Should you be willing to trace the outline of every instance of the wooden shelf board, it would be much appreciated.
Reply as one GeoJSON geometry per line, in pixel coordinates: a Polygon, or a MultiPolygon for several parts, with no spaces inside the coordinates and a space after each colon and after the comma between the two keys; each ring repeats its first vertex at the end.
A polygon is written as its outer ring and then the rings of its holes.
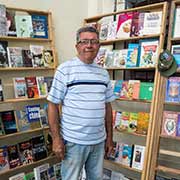
{"type": "Polygon", "coordinates": [[[105,165],[111,165],[112,164],[120,168],[127,169],[131,171],[134,171],[140,173],[143,171],[136,169],[132,168],[125,165],[123,165],[119,163],[108,160],[105,159],[105,161],[104,159],[105,165]]]}
{"type": "Polygon", "coordinates": [[[171,105],[180,106],[180,102],[164,102],[165,105],[171,105]]]}
{"type": "Polygon", "coordinates": [[[180,137],[176,137],[178,136],[174,137],[170,136],[160,135],[161,138],[165,138],[175,140],[180,140],[180,137]]]}
{"type": "Polygon", "coordinates": [[[17,68],[11,67],[13,68],[9,67],[0,67],[0,71],[25,71],[34,70],[32,71],[37,70],[54,70],[53,66],[52,68],[44,67],[15,67],[17,68]]]}
{"type": "Polygon", "coordinates": [[[155,67],[133,67],[131,68],[127,67],[129,68],[125,67],[108,67],[110,68],[106,68],[104,69],[111,70],[155,70],[155,67]]]}
{"type": "Polygon", "coordinates": [[[49,130],[49,127],[45,127],[43,128],[39,128],[25,131],[22,131],[10,134],[5,135],[1,135],[0,138],[0,140],[8,138],[15,136],[16,136],[17,139],[17,136],[20,136],[24,134],[29,134],[35,132],[46,130],[49,130]]]}
{"type": "Polygon", "coordinates": [[[159,165],[158,167],[157,165],[156,171],[161,171],[167,173],[180,175],[180,169],[169,168],[164,166],[159,165]]]}
{"type": "Polygon", "coordinates": [[[142,137],[146,137],[147,135],[135,133],[131,133],[124,130],[114,129],[114,132],[127,134],[128,135],[137,136],[142,137]]]}
{"type": "Polygon", "coordinates": [[[118,101],[125,101],[136,102],[147,103],[151,103],[151,101],[150,100],[146,100],[136,99],[137,100],[133,99],[128,99],[120,98],[115,99],[118,101]]]}

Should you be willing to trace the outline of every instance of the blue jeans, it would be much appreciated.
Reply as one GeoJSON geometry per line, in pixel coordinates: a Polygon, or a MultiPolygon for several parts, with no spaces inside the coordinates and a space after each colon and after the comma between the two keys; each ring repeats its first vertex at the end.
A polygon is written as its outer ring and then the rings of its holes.
{"type": "Polygon", "coordinates": [[[94,145],[81,145],[69,142],[66,142],[65,146],[66,148],[65,158],[62,162],[61,171],[62,176],[62,180],[78,180],[80,173],[83,167],[84,165],[85,167],[86,175],[86,179],[89,180],[102,180],[103,174],[103,169],[104,149],[104,142],[94,145]]]}

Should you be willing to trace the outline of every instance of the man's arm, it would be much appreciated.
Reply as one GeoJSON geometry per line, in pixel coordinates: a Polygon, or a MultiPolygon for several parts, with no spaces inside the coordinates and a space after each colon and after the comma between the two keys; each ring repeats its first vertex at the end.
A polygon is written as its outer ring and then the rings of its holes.
{"type": "Polygon", "coordinates": [[[111,152],[113,148],[113,132],[112,128],[113,130],[112,125],[112,110],[111,103],[106,103],[106,107],[105,120],[105,124],[107,136],[105,146],[105,156],[108,156],[106,157],[110,156],[111,152]]]}
{"type": "Polygon", "coordinates": [[[48,117],[49,125],[52,137],[53,143],[53,151],[60,160],[64,159],[64,155],[65,149],[64,145],[63,140],[60,134],[59,117],[59,106],[50,102],[48,102],[48,117]]]}

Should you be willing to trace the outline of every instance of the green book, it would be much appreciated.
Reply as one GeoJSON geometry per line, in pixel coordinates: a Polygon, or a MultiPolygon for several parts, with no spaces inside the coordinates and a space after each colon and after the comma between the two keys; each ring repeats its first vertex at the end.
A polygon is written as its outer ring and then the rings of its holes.
{"type": "Polygon", "coordinates": [[[31,173],[27,173],[24,177],[24,180],[34,180],[35,179],[34,174],[34,172],[29,172],[31,173]]]}
{"type": "Polygon", "coordinates": [[[140,85],[140,92],[139,99],[146,100],[151,100],[152,98],[153,91],[154,83],[146,82],[141,82],[140,85]]]}

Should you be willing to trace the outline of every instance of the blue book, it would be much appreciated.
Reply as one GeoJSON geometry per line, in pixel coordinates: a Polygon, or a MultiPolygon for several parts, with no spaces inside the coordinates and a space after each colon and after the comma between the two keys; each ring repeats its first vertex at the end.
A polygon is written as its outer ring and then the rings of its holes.
{"type": "Polygon", "coordinates": [[[176,128],[176,136],[180,137],[180,114],[178,114],[178,118],[176,128]]]}
{"type": "Polygon", "coordinates": [[[172,50],[171,50],[177,64],[178,68],[180,68],[180,45],[172,45],[172,50]]]}
{"type": "Polygon", "coordinates": [[[48,39],[48,23],[47,16],[45,15],[37,15],[33,14],[32,16],[33,32],[33,37],[36,38],[44,38],[48,39]]]}
{"type": "Polygon", "coordinates": [[[26,112],[29,123],[33,122],[40,121],[40,105],[27,105],[26,108],[26,112]]]}
{"type": "Polygon", "coordinates": [[[137,65],[138,56],[139,44],[137,43],[129,43],[128,45],[128,49],[127,58],[126,67],[136,67],[137,65]]]}
{"type": "Polygon", "coordinates": [[[120,97],[120,93],[122,88],[122,84],[123,80],[116,80],[114,87],[114,93],[117,98],[120,97]]]}

